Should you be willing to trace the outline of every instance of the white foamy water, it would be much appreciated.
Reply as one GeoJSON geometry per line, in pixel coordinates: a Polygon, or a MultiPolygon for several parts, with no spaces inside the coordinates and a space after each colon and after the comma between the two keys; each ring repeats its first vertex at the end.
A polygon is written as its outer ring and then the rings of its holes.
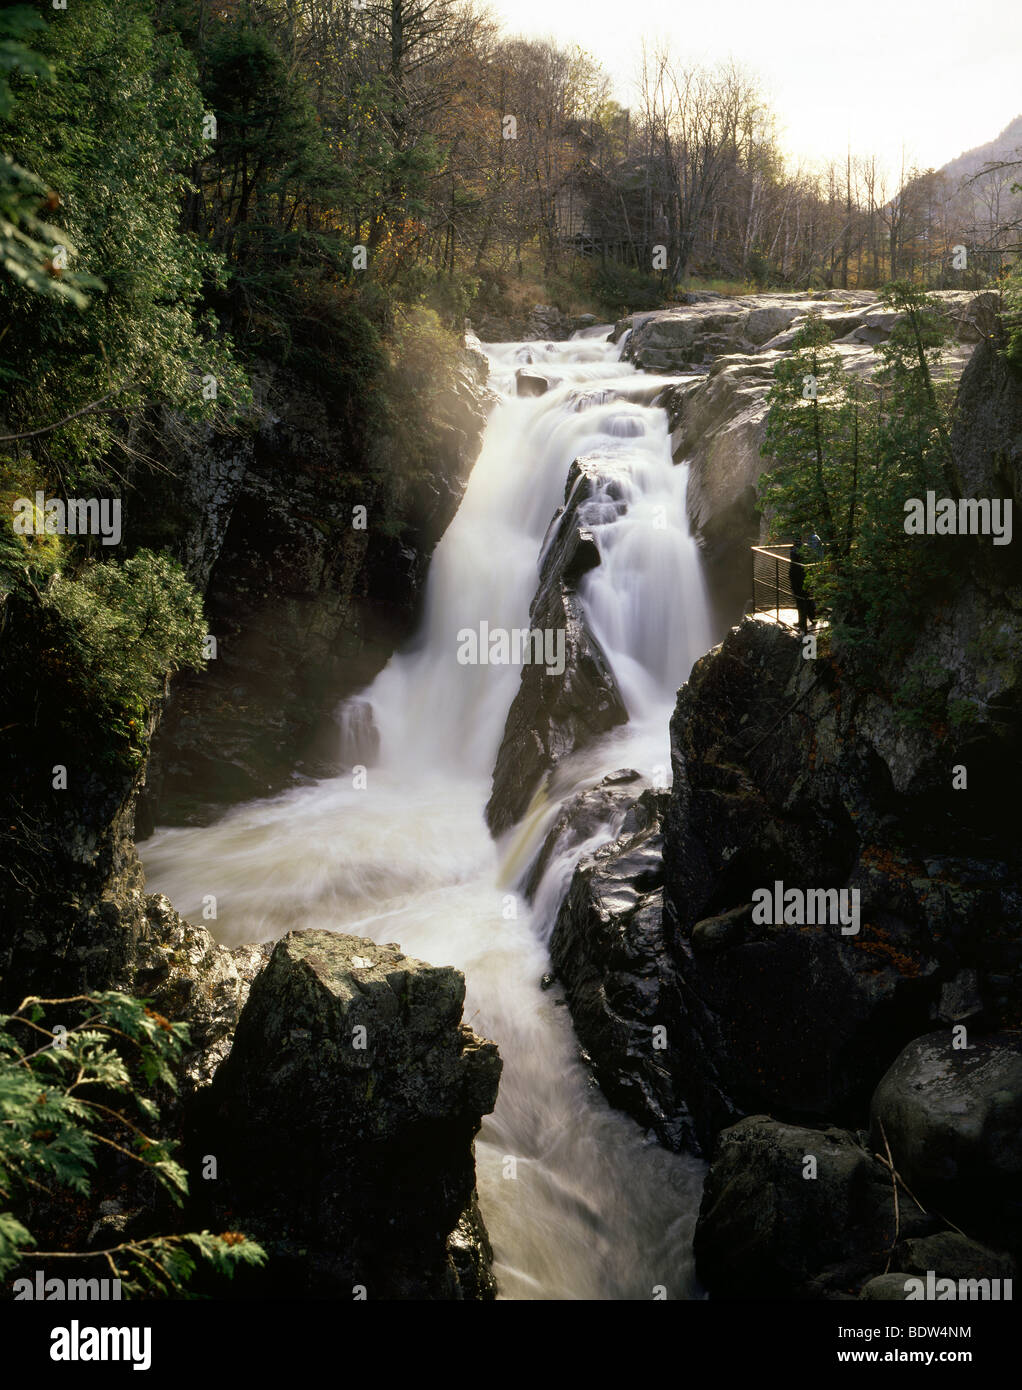
{"type": "Polygon", "coordinates": [[[204,896],[217,897],[216,937],[228,945],[275,938],[292,929],[330,929],[399,944],[408,955],[463,970],[467,984],[465,1021],[498,1044],[505,1064],[496,1111],[484,1119],[476,1154],[480,1202],[492,1240],[501,1297],[513,1299],[649,1299],[658,1285],[673,1299],[697,1296],[692,1271],[691,1242],[704,1165],[666,1152],[607,1104],[582,1065],[561,990],[539,988],[549,964],[546,943],[579,852],[552,861],[531,910],[512,890],[565,798],[619,767],[635,767],[663,785],[669,773],[668,721],[678,687],[713,639],[698,555],[685,519],[685,468],[672,466],[666,416],[648,404],[656,383],[617,360],[618,349],[590,335],[568,343],[491,346],[492,385],[501,392],[463,502],[433,558],[421,631],[361,696],[371,705],[381,747],[362,790],[346,775],[238,808],[209,828],[160,829],[141,848],[150,890],[166,892],[184,916],[200,921],[204,896]],[[483,819],[492,770],[521,667],[458,664],[458,631],[527,627],[541,546],[574,458],[594,459],[613,487],[586,504],[585,522],[596,536],[602,564],[583,578],[579,594],[620,684],[631,722],[569,760],[520,826],[494,846],[483,819]],[[529,361],[560,383],[540,399],[514,398],[514,370],[529,361]]]}

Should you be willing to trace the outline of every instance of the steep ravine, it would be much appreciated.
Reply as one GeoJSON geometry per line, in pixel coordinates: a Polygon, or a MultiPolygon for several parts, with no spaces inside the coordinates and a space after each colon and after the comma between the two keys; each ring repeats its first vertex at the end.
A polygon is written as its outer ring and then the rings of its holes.
{"type": "MultiPolygon", "coordinates": [[[[49,998],[111,987],[146,996],[165,1018],[187,1022],[192,1034],[179,1097],[163,1104],[169,1134],[187,1139],[192,1198],[181,1220],[197,1223],[241,1213],[272,1255],[269,1267],[238,1290],[347,1298],[360,1276],[375,1298],[492,1298],[488,1241],[475,1206],[472,1140],[482,1114],[493,1106],[500,1066],[495,1049],[462,1024],[463,978],[353,937],[332,936],[315,951],[315,935],[275,953],[248,944],[233,952],[212,939],[203,910],[186,922],[165,897],[148,893],[135,845],[136,812],[147,776],[154,794],[147,805],[204,819],[213,805],[284,784],[341,696],[379,668],[411,625],[431,551],[456,510],[478,449],[488,403],[483,355],[467,350],[452,390],[422,427],[441,440],[429,471],[402,489],[387,477],[395,442],[378,436],[354,452],[349,436],[299,382],[278,383],[244,431],[229,437],[197,436],[181,421],[166,421],[164,466],[126,508],[126,535],[135,544],[155,543],[154,518],[161,518],[194,583],[204,589],[219,656],[204,676],[176,683],[153,761],[135,767],[104,757],[46,722],[58,709],[21,674],[41,671],[39,630],[17,595],[5,595],[0,606],[0,699],[13,728],[32,727],[31,743],[4,741],[0,987],[4,1008],[33,992],[49,998]],[[290,1117],[272,1114],[281,1067],[289,1069],[289,1094],[322,1128],[307,1133],[308,1183],[290,1205],[248,1182],[253,1169],[273,1173],[272,1135],[293,1137],[290,1117]],[[240,1029],[254,1047],[235,1087],[220,1075],[256,977],[258,1021],[240,1029]],[[367,1048],[329,1053],[351,1035],[352,997],[368,1001],[353,1014],[367,1031],[367,1048]],[[296,1267],[289,1253],[297,1240],[308,1250],[310,1220],[325,1253],[296,1267]],[[326,1175],[340,1199],[312,1208],[300,1204],[326,1175]],[[202,1179],[211,1152],[221,1165],[215,1193],[202,1179]],[[284,1031],[271,1056],[256,1054],[275,1025],[284,1031]],[[67,790],[52,790],[53,762],[67,767],[67,790]],[[350,1089],[376,1098],[359,1118],[350,1089]],[[390,1158],[410,1148],[421,1154],[418,1168],[390,1158]],[[253,1131],[243,1154],[230,1145],[248,1124],[253,1131]],[[353,506],[367,507],[368,527],[352,527],[353,506]],[[269,408],[286,388],[287,412],[269,408]],[[205,1100],[217,1073],[215,1108],[205,1100]]],[[[107,1199],[114,1226],[145,1234],[151,1227],[150,1197],[127,1177],[107,1199]]],[[[160,711],[153,710],[145,732],[152,737],[160,711]]],[[[244,941],[262,940],[254,921],[244,941]]]]}
{"type": "MultiPolygon", "coordinates": [[[[1022,1127],[1022,870],[1010,807],[1020,768],[1022,579],[1015,551],[995,551],[989,542],[965,545],[955,599],[920,618],[916,653],[947,700],[970,708],[970,719],[939,729],[907,726],[889,697],[898,672],[859,669],[848,652],[806,661],[798,637],[760,619],[746,619],[694,668],[671,719],[673,788],[660,802],[621,803],[621,832],[582,860],[559,914],[550,947],[580,1035],[606,1093],[672,1148],[696,1144],[712,1159],[696,1237],[697,1267],[712,1296],[905,1298],[905,1279],[932,1271],[955,1278],[1010,1276],[1022,1242],[1019,1188],[1022,1127]],[[833,926],[756,925],[752,894],[777,883],[860,893],[861,930],[845,935],[833,926]],[[889,1143],[897,1168],[926,1211],[903,1199],[897,1227],[889,1173],[877,1159],[889,1143]],[[807,1155],[818,1165],[807,1183],[807,1155]]],[[[952,446],[964,494],[1022,498],[1022,383],[990,341],[979,347],[963,375],[952,446]]]]}
{"type": "Polygon", "coordinates": [[[476,1175],[500,1296],[513,1299],[650,1298],[658,1288],[674,1299],[693,1296],[691,1243],[702,1165],[658,1147],[596,1092],[558,991],[548,988],[545,937],[579,849],[569,841],[551,851],[529,892],[517,881],[566,797],[625,762],[637,764],[647,781],[667,768],[667,720],[678,684],[710,639],[697,552],[685,525],[684,470],[673,466],[665,413],[648,403],[658,384],[618,361],[617,349],[596,336],[567,342],[490,346],[494,388],[501,394],[464,499],[433,560],[419,634],[358,697],[358,716],[345,723],[363,734],[366,767],[238,808],[208,827],[163,827],[141,847],[149,880],[191,916],[211,894],[217,903],[216,936],[226,945],[321,929],[367,938],[464,973],[468,1021],[499,1046],[503,1069],[494,1112],[484,1120],[476,1145],[476,1175]],[[523,665],[505,649],[511,633],[537,625],[564,639],[559,649],[523,665]],[[515,393],[517,371],[531,365],[558,383],[537,397],[515,393]],[[600,563],[588,572],[572,560],[580,527],[591,532],[600,563]],[[482,814],[491,793],[509,828],[494,844],[482,814]],[[491,788],[494,764],[520,771],[491,788]],[[521,827],[510,824],[523,807],[530,811],[521,827]],[[672,595],[687,596],[682,615],[672,595]]]}
{"type": "MultiPolygon", "coordinates": [[[[30,814],[0,965],[8,993],[126,987],[194,1026],[184,1107],[175,1112],[194,1174],[211,1145],[224,1162],[222,1187],[198,1189],[195,1213],[210,1221],[235,1212],[272,1250],[269,1274],[238,1291],[403,1298],[631,1298],[698,1296],[691,1250],[711,1296],[898,1297],[881,1275],[893,1235],[889,1177],[873,1155],[886,1143],[930,1211],[903,1217],[892,1270],[1009,1271],[1019,1248],[1019,860],[997,811],[1018,756],[1020,586],[1018,570],[979,550],[954,603],[919,629],[950,698],[972,702],[977,716],[947,738],[904,728],[877,681],[838,658],[806,663],[789,633],[748,619],[702,656],[742,609],[768,369],[807,298],[763,296],[619,324],[642,377],[600,341],[489,348],[503,402],[479,464],[471,469],[487,410],[477,355],[467,357],[437,469],[390,535],[350,527],[353,506],[393,504],[342,469],[316,402],[293,392],[287,413],[265,415],[254,439],[205,441],[187,465],[195,522],[182,551],[205,590],[221,653],[208,675],[177,685],[151,766],[143,827],[163,826],[143,848],[150,896],[134,846],[135,807],[144,776],[83,767],[70,796],[25,802],[55,756],[40,744],[19,765],[8,811],[30,814]],[[861,891],[863,931],[754,926],[749,895],[774,879],[861,891]],[[566,684],[532,668],[458,666],[454,635],[465,626],[524,626],[566,628],[566,684]],[[368,791],[345,773],[333,707],[357,691],[375,727],[368,791]],[[969,764],[969,796],[951,791],[950,766],[969,764]],[[300,1131],[304,1176],[291,1183],[292,1136],[300,1131]],[[364,1056],[347,1043],[363,1024],[374,1041],[364,1056]],[[965,1024],[972,1050],[950,1047],[951,1028],[965,1024]],[[807,1152],[820,1164],[815,1187],[801,1177],[807,1152]],[[418,622],[418,637],[374,678],[418,622]],[[426,588],[428,555],[447,528],[426,588]]],[[[980,346],[963,378],[954,452],[964,491],[1022,497],[1022,393],[992,347],[980,346]]],[[[865,300],[824,306],[848,316],[850,366],[888,329],[865,300]]],[[[14,608],[2,612],[7,659],[32,649],[14,608]]],[[[972,351],[974,311],[957,304],[965,346],[950,365],[959,372],[972,351]]]]}

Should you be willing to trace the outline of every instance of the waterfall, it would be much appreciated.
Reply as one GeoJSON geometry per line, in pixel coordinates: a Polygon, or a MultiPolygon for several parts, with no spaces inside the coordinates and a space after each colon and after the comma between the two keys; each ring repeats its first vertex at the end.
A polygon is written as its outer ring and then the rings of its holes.
{"type": "MultiPolygon", "coordinates": [[[[649,403],[657,383],[623,362],[603,332],[559,344],[490,345],[491,383],[499,393],[465,497],[432,561],[421,631],[340,718],[347,749],[379,749],[362,790],[347,774],[235,809],[210,828],[158,829],[142,851],[150,890],[166,892],[181,913],[200,921],[204,896],[217,896],[216,936],[227,945],[278,937],[288,929],[323,928],[399,943],[409,955],[460,968],[467,978],[465,1022],[499,1044],[505,1067],[495,1114],[484,1119],[476,1154],[480,1204],[490,1233],[501,1297],[515,1299],[649,1299],[658,1285],[673,1299],[696,1297],[690,1245],[704,1169],[695,1159],[667,1153],[603,1100],[583,1063],[559,989],[540,989],[549,964],[545,943],[579,852],[552,860],[531,910],[509,890],[567,796],[626,765],[667,784],[669,719],[678,686],[713,639],[698,554],[685,515],[686,468],[672,464],[666,416],[649,403]],[[586,524],[596,537],[602,563],[584,577],[578,590],[591,628],[612,663],[630,722],[564,763],[540,813],[494,845],[482,821],[493,765],[522,671],[518,665],[462,665],[457,658],[460,630],[527,628],[541,548],[574,458],[594,459],[614,487],[586,502],[586,524]],[[514,396],[515,371],[523,364],[548,377],[552,387],[537,399],[514,396]]],[[[590,843],[615,833],[609,824],[590,843]]]]}

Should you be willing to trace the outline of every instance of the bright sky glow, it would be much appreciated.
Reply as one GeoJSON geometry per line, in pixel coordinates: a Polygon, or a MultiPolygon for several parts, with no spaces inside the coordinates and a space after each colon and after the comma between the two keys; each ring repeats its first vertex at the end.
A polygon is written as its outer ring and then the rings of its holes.
{"type": "Polygon", "coordinates": [[[843,157],[849,140],[854,153],[875,154],[889,172],[899,174],[904,143],[907,165],[938,167],[968,149],[994,138],[1022,109],[1022,4],[1017,0],[781,0],[701,0],[490,0],[489,9],[514,33],[579,45],[598,59],[614,81],[615,97],[625,105],[636,104],[642,39],[669,38],[683,59],[712,62],[730,57],[759,76],[778,118],[783,146],[792,158],[819,162],[843,157]]]}

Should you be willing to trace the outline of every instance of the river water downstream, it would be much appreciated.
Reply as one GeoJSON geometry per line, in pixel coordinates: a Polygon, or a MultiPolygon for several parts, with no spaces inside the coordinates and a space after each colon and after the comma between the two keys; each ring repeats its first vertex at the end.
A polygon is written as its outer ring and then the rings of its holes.
{"type": "MultiPolygon", "coordinates": [[[[531,909],[514,888],[565,798],[618,768],[633,767],[665,786],[669,777],[668,723],[678,688],[714,639],[698,553],[685,516],[686,468],[672,464],[666,415],[649,403],[657,382],[618,360],[618,347],[592,335],[557,344],[491,345],[491,384],[500,394],[462,505],[433,557],[421,630],[361,697],[370,704],[381,743],[361,788],[350,773],[239,807],[208,828],[159,829],[141,848],[150,891],[165,892],[183,915],[201,922],[203,897],[216,895],[218,918],[208,925],[225,945],[276,938],[288,930],[318,927],[400,944],[409,956],[463,970],[467,983],[465,1018],[476,1032],[497,1042],[505,1064],[496,1111],[484,1119],[476,1154],[480,1203],[493,1243],[500,1296],[509,1299],[649,1299],[660,1286],[672,1300],[696,1297],[690,1244],[705,1168],[648,1140],[631,1120],[608,1106],[583,1065],[560,988],[542,989],[550,930],[579,853],[552,861],[531,909]],[[527,627],[542,541],[563,493],[569,466],[579,455],[600,459],[618,478],[618,500],[594,526],[602,563],[583,578],[579,590],[591,627],[606,651],[630,715],[628,724],[573,758],[522,823],[495,845],[483,820],[493,767],[522,667],[458,663],[459,631],[527,627]],[[514,396],[514,369],[531,360],[557,384],[539,399],[514,396]]],[[[594,847],[617,829],[609,824],[582,849],[594,847]]]]}

